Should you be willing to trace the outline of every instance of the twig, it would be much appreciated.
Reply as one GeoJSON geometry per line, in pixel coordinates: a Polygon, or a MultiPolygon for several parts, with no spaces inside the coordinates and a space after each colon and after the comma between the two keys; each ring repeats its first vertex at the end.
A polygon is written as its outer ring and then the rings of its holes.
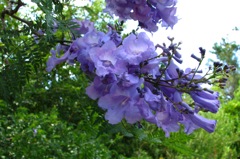
{"type": "Polygon", "coordinates": [[[16,2],[14,2],[10,0],[8,4],[7,8],[4,9],[1,13],[1,20],[3,25],[3,29],[5,29],[5,15],[8,15],[13,18],[28,25],[31,30],[33,34],[39,37],[42,36],[42,35],[38,33],[38,32],[33,29],[33,24],[32,22],[21,18],[15,15],[21,7],[27,5],[24,3],[20,0],[19,0],[16,2]],[[13,4],[17,4],[17,5],[13,10],[12,7],[13,4]]]}

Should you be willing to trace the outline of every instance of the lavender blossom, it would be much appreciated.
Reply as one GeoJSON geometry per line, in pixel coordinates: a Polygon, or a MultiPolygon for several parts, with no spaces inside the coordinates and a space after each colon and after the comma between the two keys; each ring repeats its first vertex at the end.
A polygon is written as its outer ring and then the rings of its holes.
{"type": "Polygon", "coordinates": [[[192,133],[195,129],[202,128],[209,132],[210,133],[212,133],[214,130],[216,125],[216,121],[214,120],[210,120],[203,117],[195,113],[193,114],[184,114],[184,120],[180,122],[185,125],[185,130],[184,130],[186,134],[188,134],[192,133]]]}
{"type": "Polygon", "coordinates": [[[89,50],[89,55],[95,66],[96,70],[96,74],[99,76],[105,76],[106,74],[113,73],[120,75],[125,72],[126,72],[126,63],[119,58],[117,57],[116,46],[114,42],[109,40],[100,47],[95,47],[89,50]]]}
{"type": "MultiPolygon", "coordinates": [[[[86,89],[86,93],[91,99],[98,100],[98,106],[106,111],[105,118],[112,124],[116,124],[124,120],[131,124],[144,120],[161,128],[165,133],[166,137],[170,136],[171,132],[179,131],[181,123],[185,126],[185,132],[188,134],[192,133],[195,129],[202,128],[209,132],[214,132],[216,121],[204,118],[197,114],[202,109],[215,113],[219,110],[218,92],[205,91],[201,86],[206,77],[199,75],[200,70],[194,70],[189,68],[184,71],[175,62],[182,63],[181,54],[175,50],[179,47],[173,43],[168,47],[164,44],[160,48],[164,51],[159,55],[153,43],[149,38],[146,33],[130,34],[123,41],[119,34],[110,26],[107,33],[101,32],[92,27],[92,22],[77,22],[80,26],[74,31],[79,31],[80,36],[72,41],[70,46],[65,47],[59,44],[56,49],[51,51],[52,55],[47,62],[47,71],[51,71],[58,64],[65,62],[72,64],[76,62],[80,63],[81,69],[87,74],[91,73],[94,80],[86,89]],[[183,93],[189,94],[195,103],[190,104],[186,103],[182,97],[183,93]],[[87,29],[88,24],[91,28],[87,29]]],[[[175,19],[171,12],[175,13],[176,0],[167,0],[163,1],[149,0],[147,5],[145,0],[131,0],[133,1],[120,0],[116,1],[108,0],[107,5],[110,11],[123,12],[119,15],[126,19],[130,18],[131,16],[140,22],[146,20],[153,19],[153,13],[160,20],[165,21],[169,26],[173,25],[171,18],[175,19]]]]}
{"type": "Polygon", "coordinates": [[[212,95],[208,96],[206,92],[204,93],[191,92],[190,94],[192,98],[198,106],[210,111],[214,113],[216,113],[218,111],[219,105],[220,104],[218,99],[216,97],[215,99],[211,97],[212,95]]]}
{"type": "Polygon", "coordinates": [[[98,104],[103,109],[107,110],[105,117],[111,124],[115,124],[119,123],[124,117],[126,119],[128,123],[134,123],[141,120],[142,118],[139,109],[135,103],[137,102],[139,96],[136,88],[139,87],[142,82],[141,80],[139,83],[127,88],[127,89],[120,87],[117,85],[112,86],[110,93],[104,96],[99,99],[98,104]]]}
{"type": "Polygon", "coordinates": [[[90,32],[94,30],[95,29],[94,27],[94,23],[88,20],[84,20],[82,21],[75,19],[74,19],[71,21],[78,25],[80,26],[78,27],[74,27],[72,30],[74,33],[78,35],[85,34],[88,32],[90,32]]]}
{"type": "Polygon", "coordinates": [[[47,62],[47,66],[46,71],[50,72],[52,69],[56,67],[56,65],[57,65],[64,62],[69,58],[67,57],[71,54],[70,53],[68,50],[62,57],[58,58],[56,57],[56,53],[53,51],[52,50],[52,55],[47,62]]]}
{"type": "Polygon", "coordinates": [[[163,104],[163,107],[161,111],[157,111],[156,113],[157,121],[157,126],[162,128],[165,133],[165,136],[168,137],[170,136],[170,132],[177,132],[180,128],[179,124],[178,124],[181,119],[182,119],[182,115],[177,111],[176,110],[171,103],[163,98],[162,102],[165,102],[165,104],[163,104]]]}
{"type": "MultiPolygon", "coordinates": [[[[170,27],[173,28],[173,26],[177,23],[178,19],[175,15],[176,13],[176,9],[175,4],[169,6],[167,2],[166,3],[164,4],[158,3],[156,7],[157,7],[157,11],[158,17],[159,15],[162,19],[162,26],[166,27],[170,27]]],[[[171,1],[171,0],[168,1],[168,2],[171,1]]]]}
{"type": "Polygon", "coordinates": [[[119,48],[124,50],[119,55],[123,60],[128,62],[130,64],[134,65],[138,65],[142,62],[152,57],[152,54],[155,54],[156,56],[155,49],[153,42],[151,42],[148,36],[143,31],[136,36],[133,34],[129,35],[128,37],[123,40],[122,49],[121,47],[119,48]]]}
{"type": "Polygon", "coordinates": [[[136,20],[139,22],[139,26],[149,31],[153,31],[154,32],[158,30],[157,24],[162,22],[162,26],[166,27],[170,27],[173,28],[173,26],[177,23],[178,19],[175,15],[176,13],[176,8],[175,6],[177,1],[175,0],[167,0],[163,1],[149,0],[150,1],[142,0],[133,0],[129,1],[125,0],[117,0],[119,1],[111,0],[106,0],[106,5],[105,12],[107,12],[111,15],[115,14],[115,15],[119,16],[120,20],[124,20],[131,19],[136,20]]]}
{"type": "Polygon", "coordinates": [[[97,77],[95,77],[93,83],[92,81],[91,85],[86,88],[86,93],[90,98],[95,100],[107,94],[109,94],[111,88],[113,84],[115,84],[117,81],[117,79],[115,75],[113,74],[109,74],[104,77],[95,76],[97,77]]]}

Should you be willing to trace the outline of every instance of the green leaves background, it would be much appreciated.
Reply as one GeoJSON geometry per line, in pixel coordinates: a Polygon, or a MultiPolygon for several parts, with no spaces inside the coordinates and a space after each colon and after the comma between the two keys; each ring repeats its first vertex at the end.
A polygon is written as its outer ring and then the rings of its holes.
{"type": "MultiPolygon", "coordinates": [[[[144,122],[134,125],[130,125],[123,121],[120,125],[111,125],[106,122],[104,118],[104,112],[99,108],[95,102],[88,98],[85,94],[85,89],[88,85],[90,81],[80,70],[78,65],[71,66],[64,64],[50,73],[45,72],[47,58],[50,56],[50,50],[55,47],[57,43],[62,42],[70,37],[70,28],[75,26],[68,20],[73,18],[84,19],[89,19],[95,22],[96,27],[105,32],[107,28],[107,23],[118,26],[114,20],[106,14],[101,12],[104,6],[104,2],[100,0],[95,0],[91,6],[76,7],[72,1],[46,0],[33,0],[35,7],[23,6],[30,9],[30,13],[19,12],[15,14],[30,23],[24,23],[9,15],[5,15],[4,23],[0,23],[0,123],[0,158],[32,158],[36,159],[51,158],[132,158],[146,159],[171,158],[237,158],[240,153],[239,114],[240,103],[239,102],[240,90],[238,84],[232,100],[225,100],[218,114],[209,116],[218,120],[216,132],[209,134],[200,130],[189,136],[182,132],[178,133],[173,133],[170,138],[165,138],[164,132],[155,126],[144,122]],[[41,29],[45,32],[45,36],[39,36],[37,44],[32,35],[41,29]],[[54,22],[58,23],[60,29],[56,32],[53,32],[54,22]]],[[[215,54],[219,55],[219,59],[224,62],[224,58],[222,58],[222,52],[229,48],[236,48],[237,44],[227,43],[214,45],[215,54]]],[[[0,2],[0,11],[1,13],[8,7],[8,0],[0,2]]],[[[235,56],[235,51],[229,51],[235,56]]]]}

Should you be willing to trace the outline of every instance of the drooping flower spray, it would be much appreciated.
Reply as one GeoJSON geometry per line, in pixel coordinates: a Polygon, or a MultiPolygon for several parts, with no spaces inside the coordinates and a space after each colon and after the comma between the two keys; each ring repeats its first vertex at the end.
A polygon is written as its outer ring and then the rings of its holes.
{"type": "MultiPolygon", "coordinates": [[[[98,106],[106,111],[105,118],[110,124],[116,124],[124,120],[131,124],[144,120],[162,128],[166,135],[169,136],[171,132],[177,132],[180,128],[180,124],[184,124],[186,134],[191,134],[195,129],[202,128],[208,132],[213,132],[217,121],[204,118],[198,113],[201,111],[208,111],[214,113],[218,112],[219,106],[218,93],[202,87],[202,84],[212,84],[212,79],[216,79],[222,83],[226,82],[225,77],[234,67],[225,66],[215,62],[213,68],[209,68],[208,72],[204,76],[198,68],[201,64],[205,56],[205,49],[199,48],[200,54],[191,56],[196,62],[198,66],[197,69],[190,69],[183,70],[176,63],[182,63],[181,54],[179,53],[180,43],[174,43],[173,38],[169,38],[171,43],[168,47],[164,44],[155,46],[145,32],[136,33],[132,33],[123,39],[112,27],[109,27],[109,31],[106,33],[96,30],[92,22],[86,20],[82,21],[73,20],[80,26],[74,30],[81,36],[73,40],[70,46],[63,46],[59,44],[56,49],[51,51],[52,55],[47,62],[47,71],[51,71],[55,66],[63,62],[67,62],[71,64],[75,62],[79,62],[81,68],[84,73],[89,74],[93,77],[92,83],[86,88],[86,92],[89,97],[94,100],[98,100],[98,106]],[[186,103],[182,97],[184,93],[189,94],[193,101],[192,103],[186,103]],[[65,52],[59,59],[56,55],[61,51],[65,52]],[[156,52],[157,48],[160,48],[161,52],[156,52]]],[[[178,19],[175,15],[176,9],[176,0],[167,0],[163,1],[149,0],[106,0],[106,12],[119,16],[121,20],[133,19],[139,21],[139,26],[149,31],[153,32],[157,31],[157,24],[160,23],[164,26],[168,27],[172,27],[176,24],[178,19]]]]}

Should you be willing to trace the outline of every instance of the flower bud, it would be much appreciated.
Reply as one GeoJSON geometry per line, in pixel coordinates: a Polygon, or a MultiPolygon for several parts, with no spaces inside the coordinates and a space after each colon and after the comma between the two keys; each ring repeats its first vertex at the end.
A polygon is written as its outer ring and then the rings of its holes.
{"type": "Polygon", "coordinates": [[[214,67],[221,67],[223,64],[219,62],[214,62],[214,67]]]}
{"type": "Polygon", "coordinates": [[[193,54],[190,56],[199,62],[202,60],[193,54]]]}
{"type": "Polygon", "coordinates": [[[216,72],[218,72],[222,71],[222,68],[220,67],[216,69],[216,72]]]}
{"type": "Polygon", "coordinates": [[[206,50],[201,47],[199,47],[199,48],[202,58],[204,58],[206,50]]]}
{"type": "Polygon", "coordinates": [[[173,41],[174,39],[174,37],[168,37],[170,36],[166,37],[169,39],[167,40],[173,41]]]}

